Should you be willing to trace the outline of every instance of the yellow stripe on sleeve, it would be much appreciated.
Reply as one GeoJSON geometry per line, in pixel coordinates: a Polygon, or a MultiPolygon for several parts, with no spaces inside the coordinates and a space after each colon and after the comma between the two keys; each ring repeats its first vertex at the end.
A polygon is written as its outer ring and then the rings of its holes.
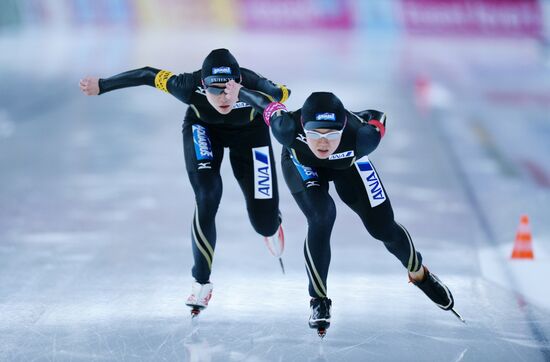
{"type": "Polygon", "coordinates": [[[289,97],[289,92],[287,87],[283,85],[278,85],[282,92],[282,97],[280,101],[280,103],[284,103],[289,97]]]}
{"type": "Polygon", "coordinates": [[[155,77],[155,87],[163,91],[168,93],[167,86],[167,81],[168,81],[170,77],[174,75],[173,73],[165,70],[160,70],[155,77]]]}

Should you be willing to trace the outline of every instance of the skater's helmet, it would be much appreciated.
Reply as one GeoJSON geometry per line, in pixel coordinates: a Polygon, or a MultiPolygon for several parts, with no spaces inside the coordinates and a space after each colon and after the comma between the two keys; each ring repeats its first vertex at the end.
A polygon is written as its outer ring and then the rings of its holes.
{"type": "Polygon", "coordinates": [[[332,93],[328,92],[314,92],[305,101],[301,111],[302,123],[305,130],[311,130],[320,128],[327,129],[332,129],[339,130],[343,129],[346,123],[346,111],[340,99],[332,93]]]}
{"type": "Polygon", "coordinates": [[[239,81],[241,76],[239,64],[233,55],[226,49],[220,48],[222,49],[216,49],[210,52],[204,60],[202,65],[201,76],[205,86],[208,87],[213,83],[225,83],[231,80],[239,81]]]}

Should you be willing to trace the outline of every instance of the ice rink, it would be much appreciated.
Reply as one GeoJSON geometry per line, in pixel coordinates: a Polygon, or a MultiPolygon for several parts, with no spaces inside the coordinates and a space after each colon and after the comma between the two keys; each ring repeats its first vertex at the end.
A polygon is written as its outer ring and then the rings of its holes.
{"type": "MultiPolygon", "coordinates": [[[[534,40],[439,38],[394,38],[345,32],[320,35],[199,34],[96,32],[38,34],[31,31],[0,38],[0,361],[550,361],[550,61],[548,49],[534,40]],[[78,80],[85,75],[107,76],[147,65],[179,73],[198,70],[205,55],[216,47],[228,47],[243,65],[293,90],[287,107],[297,109],[311,91],[333,91],[349,110],[378,109],[388,113],[387,135],[372,156],[392,203],[398,221],[407,227],[427,266],[449,286],[466,324],[438,308],[408,281],[406,272],[381,243],[368,235],[357,216],[335,196],[338,214],[332,238],[332,258],[327,291],[333,302],[332,325],[323,341],[308,327],[309,301],[302,249],[306,230],[305,218],[292,199],[278,167],[279,187],[286,239],[285,276],[249,223],[242,195],[226,159],[222,167],[224,192],[217,218],[218,239],[213,266],[214,293],[209,307],[193,327],[185,301],[190,290],[192,261],[190,229],[195,200],[184,167],[180,129],[186,106],[171,96],[149,87],[127,89],[89,98],[79,92],[78,80]],[[523,213],[531,218],[535,260],[510,260],[516,230],[523,213]]],[[[280,160],[280,146],[275,143],[276,159],[280,160]]]]}

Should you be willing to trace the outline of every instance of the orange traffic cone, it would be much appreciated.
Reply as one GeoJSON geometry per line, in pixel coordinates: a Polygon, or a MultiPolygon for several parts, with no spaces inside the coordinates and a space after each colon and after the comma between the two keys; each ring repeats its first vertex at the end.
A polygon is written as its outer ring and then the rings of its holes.
{"type": "Polygon", "coordinates": [[[533,249],[532,248],[532,239],[531,232],[529,224],[529,219],[527,215],[523,215],[520,220],[520,224],[516,236],[514,246],[511,257],[513,259],[534,259],[533,249]]]}

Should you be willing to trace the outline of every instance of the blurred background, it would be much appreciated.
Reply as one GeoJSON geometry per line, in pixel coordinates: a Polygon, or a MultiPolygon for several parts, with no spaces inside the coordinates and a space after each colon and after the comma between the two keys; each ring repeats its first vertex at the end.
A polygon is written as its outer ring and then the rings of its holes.
{"type": "MultiPolygon", "coordinates": [[[[431,361],[492,360],[550,360],[550,132],[550,1],[540,0],[88,0],[1,0],[0,5],[0,331],[0,360],[23,360],[353,361],[410,359],[431,361]],[[285,186],[278,164],[279,190],[287,240],[284,277],[249,224],[242,196],[227,161],[222,168],[224,193],[217,219],[218,241],[212,279],[215,285],[213,302],[201,318],[200,330],[189,324],[185,303],[192,264],[189,228],[195,204],[181,154],[181,125],[187,106],[150,86],[121,90],[97,97],[85,97],[78,89],[78,80],[87,75],[105,77],[147,65],[179,73],[196,71],[210,50],[227,47],[242,65],[292,89],[287,108],[298,109],[311,91],[333,91],[349,110],[378,109],[388,114],[388,134],[372,156],[393,204],[397,220],[407,227],[428,266],[448,283],[468,324],[464,327],[409,287],[400,264],[365,232],[358,218],[337,199],[338,217],[331,240],[333,246],[329,288],[334,305],[333,324],[323,345],[307,326],[308,300],[302,250],[307,223],[285,186]],[[534,259],[511,259],[511,253],[518,244],[518,231],[531,234],[534,259]],[[529,221],[519,229],[522,214],[529,221]]],[[[277,161],[281,147],[274,141],[277,161]]]]}

